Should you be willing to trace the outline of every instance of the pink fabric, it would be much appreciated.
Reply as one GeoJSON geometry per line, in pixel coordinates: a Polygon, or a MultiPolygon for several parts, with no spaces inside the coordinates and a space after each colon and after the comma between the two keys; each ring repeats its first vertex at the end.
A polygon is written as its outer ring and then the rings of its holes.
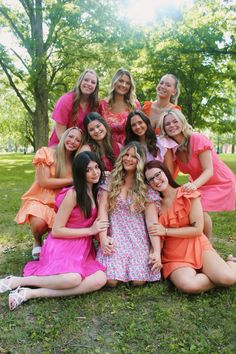
{"type": "MultiPolygon", "coordinates": [[[[84,278],[100,270],[104,271],[105,267],[95,260],[95,251],[92,239],[92,236],[80,237],[71,239],[67,238],[54,238],[50,232],[42,248],[39,260],[28,262],[25,266],[23,272],[24,276],[36,275],[40,276],[45,275],[51,275],[69,273],[79,273],[84,278]]],[[[94,208],[90,217],[86,219],[77,205],[73,210],[65,227],[74,228],[83,228],[90,227],[96,218],[98,209],[94,208]]],[[[57,197],[56,202],[57,207],[59,207],[65,196],[69,188],[64,188],[57,197]]]]}
{"type": "Polygon", "coordinates": [[[157,140],[157,144],[156,144],[159,149],[159,150],[156,157],[155,157],[149,152],[147,152],[147,161],[157,160],[161,162],[164,162],[164,158],[166,153],[168,149],[171,149],[173,152],[173,156],[175,156],[175,152],[178,146],[178,144],[173,140],[167,137],[164,137],[156,136],[157,140]]]}
{"type": "MultiPolygon", "coordinates": [[[[100,112],[102,116],[107,122],[111,129],[112,137],[115,141],[123,145],[125,140],[125,127],[127,119],[127,117],[130,112],[129,108],[124,112],[115,114],[110,111],[108,103],[106,100],[101,100],[100,103],[100,112]]],[[[136,100],[135,105],[135,109],[141,109],[141,106],[138,100],[136,100]]]]}
{"type": "Polygon", "coordinates": [[[204,211],[230,211],[235,210],[235,187],[236,177],[229,167],[222,162],[218,157],[216,153],[213,149],[213,145],[207,137],[199,133],[193,133],[190,137],[190,154],[188,163],[184,163],[177,160],[180,171],[191,176],[191,179],[194,180],[198,178],[202,172],[202,170],[199,158],[199,153],[209,150],[211,153],[213,164],[214,173],[212,178],[199,188],[201,192],[201,200],[204,211]]]}
{"type": "MultiPolygon", "coordinates": [[[[75,97],[75,93],[71,91],[66,93],[62,96],[59,99],[56,104],[52,114],[52,119],[56,122],[60,124],[69,128],[76,125],[77,126],[81,129],[83,130],[84,129],[83,125],[83,121],[86,115],[91,111],[89,106],[86,111],[83,111],[82,107],[80,105],[78,110],[76,122],[73,122],[73,114],[72,116],[73,102],[75,97]]],[[[55,126],[49,140],[49,146],[57,145],[59,141],[56,133],[55,126]]]]}

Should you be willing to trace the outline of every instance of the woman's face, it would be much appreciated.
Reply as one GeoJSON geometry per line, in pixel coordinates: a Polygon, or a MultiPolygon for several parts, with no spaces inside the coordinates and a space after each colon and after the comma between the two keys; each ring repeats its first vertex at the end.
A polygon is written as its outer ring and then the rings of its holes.
{"type": "Polygon", "coordinates": [[[132,117],[130,122],[131,124],[131,128],[134,134],[135,134],[140,137],[145,135],[145,134],[147,130],[147,126],[146,124],[139,115],[136,115],[132,117]]]}
{"type": "Polygon", "coordinates": [[[94,184],[98,183],[101,175],[101,171],[96,161],[90,161],[87,167],[86,174],[86,182],[89,184],[94,184]]]}
{"type": "Polygon", "coordinates": [[[107,131],[105,127],[100,121],[96,120],[94,120],[88,124],[87,129],[88,133],[93,140],[97,142],[101,141],[106,137],[107,133],[107,131]]]}
{"type": "Polygon", "coordinates": [[[176,94],[176,83],[173,77],[169,76],[170,75],[166,75],[162,77],[156,88],[157,94],[160,98],[170,98],[171,96],[176,94]]]}
{"type": "Polygon", "coordinates": [[[181,134],[183,130],[183,125],[181,121],[177,117],[172,114],[167,114],[164,119],[164,129],[166,133],[169,137],[175,137],[181,134]]]}
{"type": "Polygon", "coordinates": [[[121,95],[123,96],[129,92],[131,86],[131,82],[129,77],[128,76],[124,74],[119,78],[114,87],[114,90],[116,94],[121,95]]]}
{"type": "Polygon", "coordinates": [[[81,93],[84,95],[90,95],[95,91],[97,84],[97,78],[95,74],[88,72],[84,75],[84,76],[81,82],[80,87],[81,93]]]}
{"type": "Polygon", "coordinates": [[[71,129],[65,139],[64,144],[66,150],[72,152],[78,150],[79,147],[81,143],[82,137],[82,136],[81,132],[77,129],[71,129]]]}
{"type": "Polygon", "coordinates": [[[129,172],[131,171],[135,171],[137,167],[138,161],[138,159],[136,155],[136,150],[134,148],[129,148],[123,157],[122,160],[123,167],[125,171],[129,172]]]}
{"type": "Polygon", "coordinates": [[[160,192],[164,190],[165,190],[168,185],[168,180],[165,174],[161,169],[157,168],[150,168],[152,169],[148,169],[145,173],[145,175],[148,185],[153,189],[160,192]]]}

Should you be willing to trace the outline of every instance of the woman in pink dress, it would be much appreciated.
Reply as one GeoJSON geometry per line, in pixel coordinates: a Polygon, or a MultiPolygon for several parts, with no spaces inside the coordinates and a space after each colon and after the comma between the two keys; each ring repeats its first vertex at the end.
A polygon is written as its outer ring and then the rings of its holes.
{"type": "Polygon", "coordinates": [[[153,130],[149,119],[144,113],[138,110],[129,113],[126,124],[126,137],[125,144],[126,144],[132,141],[138,141],[145,146],[146,150],[146,155],[147,161],[154,160],[158,160],[164,163],[170,171],[173,176],[174,172],[174,161],[175,151],[178,145],[171,139],[167,137],[161,137],[156,135],[153,130]]]}
{"type": "Polygon", "coordinates": [[[109,94],[108,98],[100,101],[100,112],[102,116],[107,122],[111,129],[112,139],[117,142],[123,145],[125,138],[125,127],[128,114],[135,109],[140,109],[141,107],[139,102],[136,98],[134,81],[129,71],[125,69],[121,68],[116,72],[111,81],[109,94]]]}
{"type": "Polygon", "coordinates": [[[159,221],[147,228],[151,237],[162,237],[163,241],[162,256],[163,274],[164,278],[169,278],[177,288],[183,292],[194,294],[205,292],[217,286],[230,286],[236,284],[236,258],[230,255],[225,262],[213,248],[209,240],[203,233],[203,213],[200,198],[200,192],[196,190],[187,192],[174,181],[166,167],[160,161],[149,161],[145,167],[145,173],[146,181],[153,190],[153,193],[149,192],[149,198],[154,201],[157,200],[157,208],[159,212],[159,221]]]}
{"type": "Polygon", "coordinates": [[[116,160],[120,152],[121,145],[113,140],[112,141],[110,129],[106,121],[101,117],[99,113],[95,112],[91,112],[85,117],[84,122],[85,135],[84,136],[82,149],[81,147],[80,152],[85,151],[94,151],[103,163],[106,174],[112,170],[114,166],[116,160]]]}
{"type": "Polygon", "coordinates": [[[84,294],[101,288],[106,283],[105,268],[95,258],[95,251],[92,239],[99,232],[106,230],[108,226],[108,222],[97,218],[97,193],[98,185],[102,177],[102,171],[99,159],[93,152],[83,152],[75,157],[73,164],[73,177],[74,187],[68,188],[60,193],[57,198],[57,207],[59,207],[52,230],[49,234],[42,248],[39,261],[32,261],[26,264],[23,271],[24,277],[9,276],[0,281],[0,292],[4,292],[12,289],[17,289],[9,294],[9,306],[10,310],[14,310],[21,303],[33,298],[66,296],[84,294]]]}
{"type": "Polygon", "coordinates": [[[56,104],[52,114],[52,118],[55,122],[52,134],[49,140],[49,146],[57,145],[63,133],[66,129],[70,127],[77,126],[83,130],[83,120],[87,113],[98,110],[99,105],[98,94],[99,86],[99,82],[98,77],[95,71],[90,69],[86,69],[80,76],[76,84],[75,88],[71,91],[66,93],[60,97],[56,104]]]}
{"type": "Polygon", "coordinates": [[[180,171],[190,175],[190,182],[183,186],[183,191],[190,192],[199,189],[201,192],[201,198],[204,214],[204,232],[207,237],[211,237],[212,231],[212,223],[208,212],[217,211],[231,211],[235,210],[235,176],[228,166],[221,161],[214,150],[212,142],[204,135],[193,131],[182,112],[176,108],[163,115],[160,122],[162,134],[171,138],[179,144],[176,154],[176,160],[180,171]]]}
{"type": "Polygon", "coordinates": [[[54,148],[43,147],[38,150],[33,160],[36,172],[35,173],[35,180],[30,188],[22,197],[22,205],[16,216],[15,221],[19,224],[29,223],[34,239],[34,243],[32,251],[32,255],[34,259],[38,259],[41,249],[43,235],[50,229],[52,228],[55,216],[55,198],[61,188],[71,186],[73,182],[72,177],[72,161],[81,143],[82,137],[81,129],[74,127],[68,129],[64,132],[58,145],[54,148]]]}
{"type": "Polygon", "coordinates": [[[149,117],[152,126],[156,133],[156,134],[160,134],[160,123],[159,125],[161,115],[165,112],[173,108],[181,109],[181,107],[177,105],[178,98],[180,94],[180,84],[178,79],[172,74],[165,74],[161,79],[157,85],[156,89],[157,97],[156,101],[145,101],[142,109],[145,114],[149,117]]]}
{"type": "Polygon", "coordinates": [[[97,258],[106,268],[106,272],[108,280],[108,285],[114,287],[120,282],[132,282],[133,285],[142,285],[147,281],[153,282],[160,279],[160,270],[161,266],[160,257],[160,240],[157,238],[149,238],[146,228],[145,219],[148,226],[150,225],[157,219],[156,209],[153,202],[149,203],[146,198],[146,187],[144,183],[143,169],[145,160],[145,151],[142,145],[137,142],[132,142],[123,148],[117,160],[115,167],[110,176],[108,187],[104,186],[102,192],[99,204],[99,216],[103,219],[109,218],[109,232],[105,231],[99,234],[101,244],[97,254],[97,258]],[[150,251],[152,245],[153,250],[150,251]]]}

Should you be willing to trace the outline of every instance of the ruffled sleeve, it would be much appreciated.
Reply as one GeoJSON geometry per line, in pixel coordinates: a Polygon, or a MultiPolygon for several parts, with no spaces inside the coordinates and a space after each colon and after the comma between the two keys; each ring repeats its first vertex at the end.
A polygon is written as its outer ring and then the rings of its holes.
{"type": "Polygon", "coordinates": [[[147,196],[146,194],[147,200],[147,202],[150,203],[154,202],[158,209],[159,211],[161,198],[159,192],[154,191],[151,187],[148,187],[147,192],[147,196]]]}
{"type": "Polygon", "coordinates": [[[150,112],[152,103],[151,101],[145,101],[143,107],[142,106],[142,110],[148,117],[150,116],[150,112]]]}
{"type": "Polygon", "coordinates": [[[193,133],[190,138],[191,149],[197,156],[203,152],[209,150],[213,150],[213,145],[211,141],[204,135],[199,133],[193,133]]]}
{"type": "Polygon", "coordinates": [[[36,153],[34,158],[33,159],[33,163],[35,166],[38,165],[45,165],[49,166],[49,167],[55,163],[55,156],[54,158],[55,151],[54,149],[46,147],[41,147],[36,153]]]}
{"type": "Polygon", "coordinates": [[[75,95],[74,92],[69,92],[60,97],[56,104],[52,114],[52,119],[59,123],[65,126],[69,126],[69,123],[71,118],[73,105],[74,95],[75,95]]]}
{"type": "Polygon", "coordinates": [[[135,109],[140,110],[141,109],[141,105],[139,101],[137,100],[139,99],[135,99],[135,109]]]}

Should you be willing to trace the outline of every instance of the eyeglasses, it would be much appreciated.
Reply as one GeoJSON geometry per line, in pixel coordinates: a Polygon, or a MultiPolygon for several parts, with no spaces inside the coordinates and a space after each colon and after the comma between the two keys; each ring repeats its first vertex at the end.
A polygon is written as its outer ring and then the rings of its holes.
{"type": "Polygon", "coordinates": [[[149,184],[149,185],[153,183],[155,179],[158,180],[160,179],[162,171],[157,172],[153,177],[152,177],[148,179],[147,180],[147,184],[149,184]]]}

